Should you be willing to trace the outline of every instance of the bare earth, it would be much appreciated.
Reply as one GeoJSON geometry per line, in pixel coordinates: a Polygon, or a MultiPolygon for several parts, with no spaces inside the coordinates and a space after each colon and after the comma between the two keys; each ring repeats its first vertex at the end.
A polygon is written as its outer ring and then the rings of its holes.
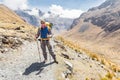
{"type": "MultiPolygon", "coordinates": [[[[4,54],[0,53],[0,80],[67,80],[61,74],[66,71],[66,67],[64,61],[66,61],[70,62],[73,66],[73,75],[72,77],[68,77],[68,80],[83,80],[87,79],[100,80],[100,78],[105,76],[107,74],[106,67],[102,64],[101,63],[91,59],[91,58],[84,54],[79,54],[67,47],[65,47],[66,51],[58,46],[56,45],[59,43],[54,43],[53,45],[54,51],[57,56],[57,58],[59,62],[59,64],[56,64],[51,61],[53,61],[52,58],[51,59],[48,53],[48,59],[47,63],[44,64],[42,61],[43,61],[43,57],[44,56],[40,55],[42,59],[40,61],[38,52],[37,43],[35,42],[25,42],[21,47],[19,50],[15,50],[11,52],[5,53],[4,54]],[[60,55],[63,53],[64,53],[68,55],[71,59],[72,60],[67,59],[60,55]]],[[[40,51],[41,53],[41,50],[40,51]]]]}
{"type": "MultiPolygon", "coordinates": [[[[53,62],[52,64],[52,59],[51,62],[49,61],[48,62],[44,64],[43,62],[42,64],[43,58],[40,63],[40,61],[38,52],[37,43],[30,43],[26,42],[25,45],[21,46],[23,47],[21,48],[17,51],[18,50],[13,50],[15,51],[7,53],[3,54],[0,54],[0,55],[2,59],[2,61],[0,61],[0,80],[55,80],[54,77],[54,68],[55,64],[53,62]]],[[[49,60],[51,59],[48,59],[48,61],[49,60]]],[[[41,56],[42,58],[42,55],[41,56]]]]}

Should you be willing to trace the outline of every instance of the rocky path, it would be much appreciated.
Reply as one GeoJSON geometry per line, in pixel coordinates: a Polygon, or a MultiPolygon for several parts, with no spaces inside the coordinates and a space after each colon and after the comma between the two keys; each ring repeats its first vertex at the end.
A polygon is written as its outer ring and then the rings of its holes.
{"type": "MultiPolygon", "coordinates": [[[[83,54],[78,53],[63,45],[59,43],[54,43],[53,45],[55,54],[57,55],[57,58],[59,62],[59,64],[56,64],[51,61],[53,61],[52,58],[51,59],[48,53],[48,59],[47,63],[44,64],[42,61],[43,61],[43,58],[41,54],[41,61],[40,61],[38,52],[37,43],[35,42],[25,42],[23,46],[18,50],[15,50],[11,52],[5,53],[0,53],[0,80],[101,80],[100,78],[104,77],[108,72],[107,71],[105,66],[99,62],[95,60],[93,60],[88,56],[83,53],[83,54]],[[68,74],[67,76],[68,71],[68,67],[66,65],[66,61],[70,63],[71,66],[72,64],[73,72],[72,76],[71,78],[68,74]],[[66,55],[68,56],[65,56],[66,55]],[[68,77],[65,77],[66,76],[68,77]]],[[[41,53],[41,50],[40,51],[41,53]]]]}
{"type": "MultiPolygon", "coordinates": [[[[52,62],[52,59],[48,59],[48,62],[44,64],[42,61],[43,61],[43,57],[41,61],[40,61],[38,52],[37,43],[33,42],[34,43],[30,43],[26,42],[19,50],[15,50],[12,52],[1,54],[0,55],[0,56],[2,60],[0,62],[0,80],[55,80],[54,77],[54,68],[56,64],[52,62]]],[[[42,55],[41,56],[42,58],[42,55]]]]}
{"type": "MultiPolygon", "coordinates": [[[[102,64],[99,62],[95,60],[91,60],[93,59],[91,58],[85,54],[83,52],[82,54],[78,53],[73,50],[72,51],[69,47],[65,46],[63,47],[62,45],[58,45],[56,48],[57,51],[55,52],[57,52],[59,56],[58,57],[59,61],[62,61],[58,64],[64,68],[64,70],[62,69],[63,70],[58,69],[58,71],[62,73],[63,74],[64,74],[63,78],[59,78],[57,79],[64,80],[65,80],[66,73],[68,73],[69,76],[69,74],[67,66],[65,68],[66,61],[69,62],[70,65],[72,65],[73,71],[72,77],[66,77],[66,79],[71,80],[101,80],[101,78],[105,76],[107,73],[106,67],[102,64]],[[64,63],[64,67],[63,65],[64,63]]],[[[60,75],[60,73],[57,74],[60,75]]]]}

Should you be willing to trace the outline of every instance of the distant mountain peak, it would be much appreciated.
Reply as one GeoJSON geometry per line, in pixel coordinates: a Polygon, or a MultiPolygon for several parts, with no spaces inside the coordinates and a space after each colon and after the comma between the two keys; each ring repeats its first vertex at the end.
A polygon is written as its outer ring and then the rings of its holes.
{"type": "Polygon", "coordinates": [[[104,3],[97,7],[100,8],[98,9],[109,7],[113,7],[120,3],[120,0],[106,0],[104,3]]]}
{"type": "Polygon", "coordinates": [[[107,1],[103,2],[100,6],[94,7],[88,10],[88,12],[83,13],[79,18],[73,21],[74,22],[71,27],[73,27],[78,24],[80,19],[82,19],[86,22],[90,22],[94,24],[94,25],[101,26],[104,30],[108,32],[112,32],[118,30],[120,28],[119,25],[120,25],[118,21],[120,20],[120,0],[105,0],[107,1]],[[74,24],[76,25],[73,25],[74,24]]]}
{"type": "Polygon", "coordinates": [[[32,25],[38,27],[36,26],[40,26],[39,20],[42,19],[43,19],[54,24],[54,31],[58,31],[56,32],[64,30],[68,30],[70,26],[72,23],[73,19],[65,18],[58,17],[60,16],[57,14],[52,13],[54,12],[49,11],[45,13],[44,14],[41,10],[37,9],[33,9],[37,12],[35,13],[40,15],[37,16],[30,14],[32,11],[31,9],[23,10],[19,10],[21,9],[14,11],[20,16],[27,22],[32,25]]]}

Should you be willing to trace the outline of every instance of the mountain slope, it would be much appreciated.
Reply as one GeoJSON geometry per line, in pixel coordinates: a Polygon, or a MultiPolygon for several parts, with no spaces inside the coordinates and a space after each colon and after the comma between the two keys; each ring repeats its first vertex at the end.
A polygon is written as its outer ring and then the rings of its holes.
{"type": "Polygon", "coordinates": [[[29,10],[21,10],[19,9],[15,11],[16,13],[28,23],[34,26],[39,26],[40,25],[39,22],[39,17],[41,17],[44,13],[43,14],[40,10],[36,10],[36,14],[39,14],[36,16],[30,13],[32,13],[32,10],[28,9],[29,10]]]}
{"type": "Polygon", "coordinates": [[[4,50],[6,47],[9,48],[15,48],[19,45],[23,43],[22,42],[25,40],[31,40],[33,39],[33,35],[35,31],[35,28],[32,28],[34,27],[28,24],[15,13],[13,13],[15,12],[11,10],[5,6],[1,4],[0,5],[0,48],[1,46],[0,51],[2,52],[6,51],[4,50]]]}
{"type": "Polygon", "coordinates": [[[97,9],[94,10],[90,9],[87,14],[84,14],[80,17],[84,18],[84,22],[85,21],[89,22],[90,19],[91,23],[95,24],[93,25],[101,26],[102,29],[104,29],[104,31],[109,32],[113,32],[119,29],[120,29],[120,25],[119,27],[120,23],[119,21],[120,19],[120,7],[119,9],[120,5],[119,7],[120,1],[120,0],[113,0],[115,1],[111,0],[107,0],[106,2],[101,5],[95,8],[97,9]],[[92,16],[90,16],[86,15],[88,14],[92,16]],[[94,14],[94,16],[93,16],[90,14],[94,14]]]}
{"type": "Polygon", "coordinates": [[[0,16],[0,22],[10,22],[8,23],[12,22],[10,23],[14,22],[25,23],[24,21],[11,10],[9,9],[5,6],[1,4],[0,5],[0,14],[1,18],[0,16]]]}
{"type": "Polygon", "coordinates": [[[98,54],[103,55],[108,58],[112,60],[112,62],[114,62],[118,64],[120,64],[119,57],[118,57],[120,53],[120,47],[119,49],[120,43],[120,21],[119,23],[120,17],[120,0],[106,0],[104,3],[97,7],[92,8],[90,9],[86,12],[82,14],[79,18],[74,20],[70,31],[64,34],[67,34],[66,37],[70,38],[74,41],[79,41],[80,46],[81,46],[93,52],[100,53],[98,54]],[[77,40],[74,40],[75,39],[77,40]]]}
{"type": "Polygon", "coordinates": [[[83,19],[85,23],[86,22],[90,22],[95,25],[100,26],[103,30],[104,28],[104,31],[108,32],[112,32],[117,30],[120,29],[119,25],[120,25],[119,21],[120,19],[120,7],[119,9],[120,5],[119,7],[120,1],[120,0],[113,0],[115,1],[111,0],[107,0],[107,1],[100,5],[100,6],[89,9],[88,12],[82,14],[79,19],[76,20],[76,21],[80,19],[83,19]]]}

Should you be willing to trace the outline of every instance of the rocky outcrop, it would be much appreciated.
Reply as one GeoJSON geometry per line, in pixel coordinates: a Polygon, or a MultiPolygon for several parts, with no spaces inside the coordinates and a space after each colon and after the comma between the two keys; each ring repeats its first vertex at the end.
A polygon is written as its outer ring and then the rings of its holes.
{"type": "Polygon", "coordinates": [[[94,24],[95,25],[99,26],[103,29],[104,29],[105,32],[113,32],[119,29],[120,29],[120,21],[119,23],[120,17],[119,11],[120,12],[119,10],[118,12],[110,13],[106,13],[99,16],[95,16],[94,18],[94,16],[87,18],[84,19],[84,22],[90,22],[94,24]]]}
{"type": "Polygon", "coordinates": [[[35,32],[35,28],[27,23],[13,11],[7,7],[3,5],[0,4],[0,53],[3,53],[12,49],[16,49],[17,48],[23,44],[23,41],[28,40],[26,41],[31,41],[33,38],[33,36],[35,32]]]}
{"type": "Polygon", "coordinates": [[[91,23],[100,27],[106,32],[109,32],[110,33],[115,31],[119,29],[120,29],[120,21],[119,23],[120,17],[120,0],[106,0],[104,3],[97,7],[92,8],[88,10],[88,12],[83,13],[79,18],[74,20],[72,25],[71,28],[78,24],[80,19],[83,19],[85,23],[86,22],[91,22],[91,23]]]}
{"type": "Polygon", "coordinates": [[[79,18],[75,18],[77,19],[74,19],[69,29],[69,30],[73,28],[73,27],[79,23],[79,18]]]}
{"type": "Polygon", "coordinates": [[[6,52],[10,49],[9,48],[15,49],[19,47],[19,46],[23,44],[22,40],[23,42],[23,40],[19,38],[7,36],[4,35],[0,37],[0,49],[1,47],[0,52],[2,53],[6,52]]]}

